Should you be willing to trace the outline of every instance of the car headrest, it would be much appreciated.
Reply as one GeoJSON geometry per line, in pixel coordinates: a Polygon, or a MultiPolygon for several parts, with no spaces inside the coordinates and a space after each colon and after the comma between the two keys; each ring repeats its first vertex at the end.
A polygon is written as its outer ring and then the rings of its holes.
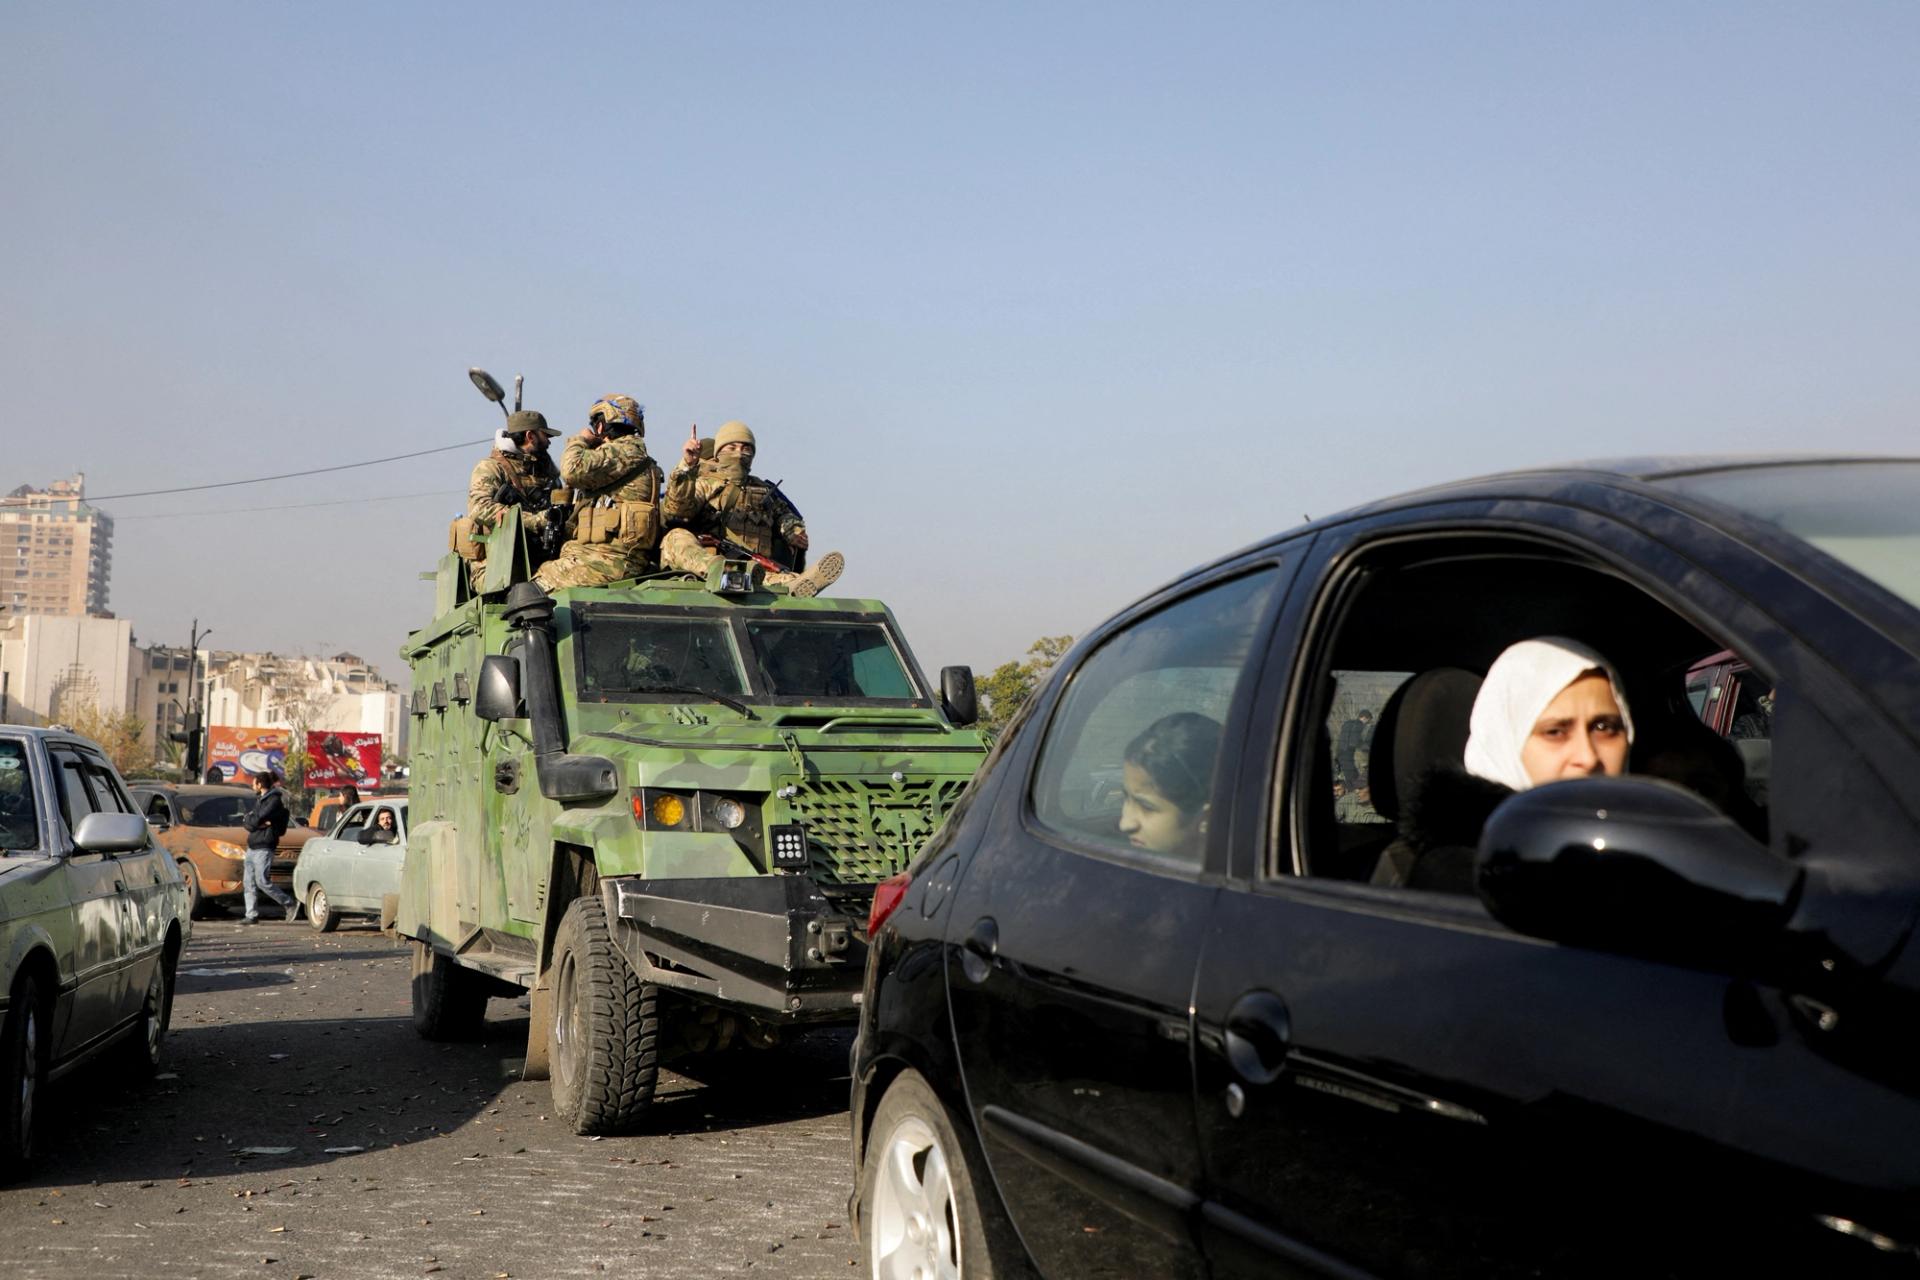
{"type": "Polygon", "coordinates": [[[1396,690],[1383,707],[1374,735],[1368,770],[1372,807],[1384,817],[1398,820],[1401,798],[1409,794],[1420,776],[1436,766],[1464,770],[1464,749],[1468,735],[1472,708],[1482,683],[1482,677],[1462,668],[1442,667],[1419,673],[1396,690]]]}

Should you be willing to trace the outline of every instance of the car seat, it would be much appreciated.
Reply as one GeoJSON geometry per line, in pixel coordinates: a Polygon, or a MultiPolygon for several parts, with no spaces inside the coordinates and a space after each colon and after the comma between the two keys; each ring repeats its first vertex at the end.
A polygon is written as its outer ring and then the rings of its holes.
{"type": "MultiPolygon", "coordinates": [[[[1474,703],[1483,677],[1461,667],[1439,667],[1418,674],[1397,689],[1384,706],[1375,731],[1369,775],[1373,808],[1397,824],[1435,768],[1464,772],[1464,752],[1474,703]]],[[[1397,836],[1377,857],[1370,881],[1376,885],[1407,886],[1417,850],[1402,836],[1397,836]]]]}

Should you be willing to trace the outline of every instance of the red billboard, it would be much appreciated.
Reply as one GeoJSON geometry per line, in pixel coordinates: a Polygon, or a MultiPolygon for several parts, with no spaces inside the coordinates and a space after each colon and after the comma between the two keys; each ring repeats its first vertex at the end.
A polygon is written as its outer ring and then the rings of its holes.
{"type": "Polygon", "coordinates": [[[309,762],[304,779],[309,788],[332,788],[350,785],[360,789],[377,788],[380,784],[383,755],[381,734],[318,730],[307,732],[306,747],[309,762]]]}

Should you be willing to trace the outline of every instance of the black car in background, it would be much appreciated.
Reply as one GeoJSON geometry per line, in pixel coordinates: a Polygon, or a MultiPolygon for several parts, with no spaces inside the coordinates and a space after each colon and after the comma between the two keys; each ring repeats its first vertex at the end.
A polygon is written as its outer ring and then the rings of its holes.
{"type": "Polygon", "coordinates": [[[1920,894],[1920,460],[1651,460],[1505,475],[1424,491],[1308,525],[1194,571],[1089,633],[1022,710],[955,813],[914,864],[877,893],[852,1098],[858,1223],[871,1274],[1106,1276],[1605,1276],[1920,1273],[1920,947],[1910,945],[1920,894]],[[1518,793],[1497,811],[1458,883],[1417,883],[1388,854],[1437,765],[1458,767],[1474,693],[1491,660],[1514,640],[1571,636],[1612,659],[1637,726],[1627,777],[1558,782],[1518,793]],[[1183,717],[1204,717],[1219,746],[1190,782],[1199,802],[1179,840],[1158,837],[1112,782],[1130,747],[1183,717]],[[1739,730],[1708,699],[1756,691],[1739,730]]]}

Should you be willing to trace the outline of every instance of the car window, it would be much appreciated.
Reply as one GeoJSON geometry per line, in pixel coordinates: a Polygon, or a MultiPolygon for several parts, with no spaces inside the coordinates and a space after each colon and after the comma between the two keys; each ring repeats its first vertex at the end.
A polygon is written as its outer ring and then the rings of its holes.
{"type": "Polygon", "coordinates": [[[1067,689],[1042,741],[1032,793],[1033,814],[1041,825],[1072,840],[1131,857],[1197,865],[1201,860],[1222,732],[1247,666],[1257,630],[1280,577],[1265,569],[1197,593],[1133,623],[1107,639],[1070,674],[1067,689]]]}
{"type": "Polygon", "coordinates": [[[198,827],[229,827],[241,825],[253,800],[249,794],[233,792],[181,798],[181,818],[186,825],[198,827]]]}
{"type": "Polygon", "coordinates": [[[102,811],[129,813],[139,813],[138,809],[117,775],[110,766],[97,758],[85,757],[88,778],[97,803],[102,811]]]}
{"type": "Polygon", "coordinates": [[[369,819],[377,828],[380,814],[384,813],[390,815],[393,824],[389,833],[384,838],[378,834],[373,838],[379,843],[394,843],[399,840],[402,827],[400,815],[392,806],[379,806],[372,813],[369,819]]]}
{"type": "Polygon", "coordinates": [[[372,807],[365,804],[354,806],[333,833],[333,838],[350,841],[356,840],[361,829],[368,822],[372,807]]]}
{"type": "MultiPolygon", "coordinates": [[[[1397,542],[1370,566],[1363,555],[1328,591],[1339,602],[1310,649],[1321,656],[1301,689],[1312,704],[1288,753],[1286,839],[1277,841],[1270,871],[1438,892],[1472,893],[1474,857],[1485,820],[1514,789],[1578,774],[1590,764],[1527,764],[1537,721],[1553,694],[1506,697],[1513,686],[1504,676],[1497,696],[1508,717],[1495,716],[1472,770],[1466,754],[1483,683],[1495,659],[1517,642],[1559,637],[1605,660],[1617,682],[1601,686],[1622,704],[1612,732],[1619,754],[1608,767],[1689,787],[1758,839],[1767,839],[1764,744],[1729,741],[1741,706],[1722,703],[1740,695],[1723,680],[1733,671],[1764,693],[1770,686],[1738,654],[1622,575],[1569,554],[1493,550],[1507,544],[1490,538],[1481,554],[1464,554],[1458,539],[1438,539],[1424,558],[1417,543],[1397,542]]],[[[1756,692],[1743,725],[1760,733],[1766,710],[1756,692]]]]}
{"type": "Polygon", "coordinates": [[[157,793],[147,793],[145,797],[146,802],[145,811],[146,816],[150,821],[171,823],[171,814],[165,797],[157,793]]]}
{"type": "Polygon", "coordinates": [[[78,757],[63,751],[50,752],[55,765],[56,789],[63,819],[70,835],[75,832],[84,817],[101,809],[88,785],[86,766],[78,757]]]}
{"type": "Polygon", "coordinates": [[[37,849],[40,842],[37,806],[33,790],[31,769],[26,742],[15,739],[0,739],[0,851],[12,852],[37,849]]]}

